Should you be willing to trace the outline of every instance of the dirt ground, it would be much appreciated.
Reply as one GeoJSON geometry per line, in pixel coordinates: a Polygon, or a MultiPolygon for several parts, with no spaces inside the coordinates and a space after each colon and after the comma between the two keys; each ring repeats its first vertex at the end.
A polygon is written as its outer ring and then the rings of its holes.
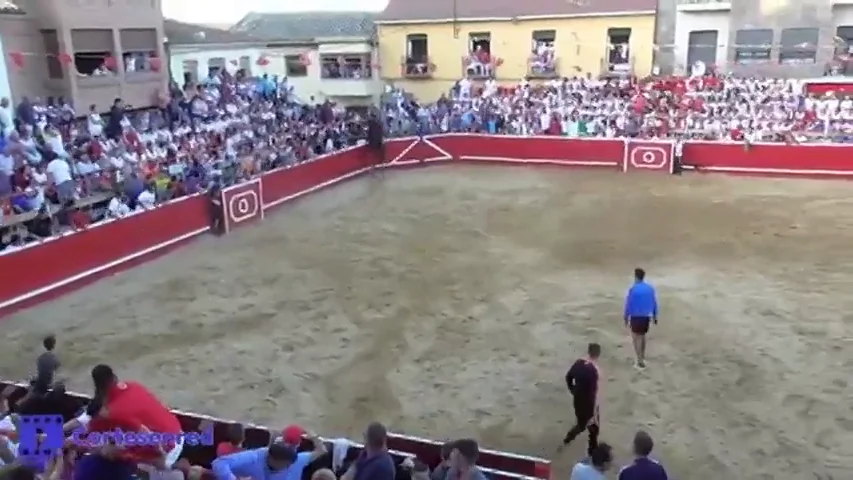
{"type": "Polygon", "coordinates": [[[23,378],[32,372],[41,335],[57,332],[66,375],[74,389],[89,392],[88,370],[97,362],[113,363],[123,377],[143,380],[175,407],[279,427],[296,420],[323,434],[357,437],[368,420],[379,419],[396,431],[438,439],[474,435],[486,447],[552,457],[561,471],[582,453],[585,436],[563,454],[554,453],[571,420],[570,401],[563,382],[564,371],[591,340],[603,344],[603,439],[617,446],[620,464],[629,461],[628,444],[637,428],[647,429],[657,440],[656,455],[681,479],[823,479],[853,470],[853,459],[845,449],[853,443],[853,407],[848,379],[853,368],[853,197],[850,183],[695,176],[681,178],[562,170],[458,166],[378,175],[314,195],[224,239],[206,238],[167,257],[6,320],[0,328],[4,337],[0,360],[4,377],[23,378]],[[633,370],[628,335],[621,322],[622,301],[635,266],[645,267],[662,303],[661,325],[651,333],[648,370],[633,370]]]}

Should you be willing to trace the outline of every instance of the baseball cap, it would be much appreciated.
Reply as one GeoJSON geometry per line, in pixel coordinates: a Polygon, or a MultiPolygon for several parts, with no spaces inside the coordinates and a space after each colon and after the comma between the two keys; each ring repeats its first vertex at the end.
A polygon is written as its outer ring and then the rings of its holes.
{"type": "Polygon", "coordinates": [[[281,433],[281,440],[285,443],[291,445],[297,445],[301,443],[302,438],[306,432],[302,427],[294,424],[286,426],[281,433]]]}

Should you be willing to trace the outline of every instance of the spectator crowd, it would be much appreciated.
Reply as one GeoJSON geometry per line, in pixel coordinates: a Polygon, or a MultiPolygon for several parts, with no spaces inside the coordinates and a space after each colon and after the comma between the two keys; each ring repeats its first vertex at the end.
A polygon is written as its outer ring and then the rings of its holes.
{"type": "Polygon", "coordinates": [[[159,110],[129,111],[118,98],[108,114],[97,113],[92,106],[84,117],[62,99],[24,99],[12,110],[6,98],[0,104],[0,174],[8,177],[0,183],[1,216],[0,247],[8,252],[26,243],[85,228],[92,223],[153,208],[156,204],[216,186],[229,186],[272,168],[289,166],[356,143],[364,136],[362,114],[328,103],[308,105],[297,100],[285,81],[274,78],[243,78],[219,71],[198,84],[174,86],[159,110]]]}
{"type": "Polygon", "coordinates": [[[525,78],[516,85],[500,85],[492,78],[479,83],[467,78],[459,80],[450,92],[432,104],[417,104],[399,90],[389,89],[387,106],[388,130],[399,135],[463,131],[517,135],[561,135],[571,137],[626,137],[758,142],[848,142],[853,132],[853,98],[831,94],[820,97],[804,93],[804,85],[798,80],[770,78],[741,78],[708,74],[694,77],[673,77],[638,80],[632,79],[563,78],[535,84],[525,78]]]}
{"type": "MultiPolygon", "coordinates": [[[[216,186],[227,186],[272,168],[293,165],[358,142],[365,134],[365,112],[345,109],[331,102],[299,102],[286,80],[273,77],[252,78],[219,70],[197,84],[173,85],[157,110],[130,111],[118,98],[109,112],[102,114],[91,108],[84,115],[61,98],[25,99],[13,107],[7,98],[0,101],[0,174],[8,178],[0,181],[0,251],[10,252],[21,245],[86,228],[88,224],[153,208],[155,204],[216,186]]],[[[379,109],[387,136],[448,132],[477,132],[514,135],[560,135],[570,137],[628,137],[753,142],[847,142],[853,139],[853,99],[830,93],[820,96],[806,94],[800,81],[791,79],[731,77],[705,73],[705,69],[694,69],[691,77],[632,79],[557,78],[536,83],[526,79],[512,85],[499,85],[490,75],[488,54],[481,49],[472,54],[471,78],[461,78],[447,94],[432,103],[420,103],[403,90],[388,86],[379,109]]],[[[548,60],[551,45],[537,45],[536,56],[548,60]]]]}
{"type": "MultiPolygon", "coordinates": [[[[196,84],[173,85],[157,110],[130,111],[119,98],[105,115],[90,108],[84,115],[61,98],[25,99],[13,107],[7,98],[0,101],[0,174],[8,178],[0,181],[0,251],[12,251],[20,245],[88,227],[92,223],[152,208],[158,203],[216,186],[227,186],[276,167],[292,165],[353,144],[365,137],[365,112],[345,109],[331,102],[299,102],[285,79],[270,77],[251,78],[221,70],[196,84]]],[[[577,137],[693,139],[746,142],[849,142],[853,136],[853,99],[841,94],[809,95],[797,79],[741,78],[712,74],[694,67],[692,76],[642,79],[620,78],[559,78],[535,83],[526,78],[514,85],[499,85],[491,76],[489,54],[481,48],[471,55],[470,77],[459,80],[449,92],[433,103],[419,103],[403,90],[388,86],[379,109],[387,136],[448,132],[477,132],[514,135],[555,135],[577,137]]],[[[552,46],[541,42],[536,47],[535,57],[548,61],[552,46]]],[[[339,58],[335,68],[347,64],[339,58]]]]}

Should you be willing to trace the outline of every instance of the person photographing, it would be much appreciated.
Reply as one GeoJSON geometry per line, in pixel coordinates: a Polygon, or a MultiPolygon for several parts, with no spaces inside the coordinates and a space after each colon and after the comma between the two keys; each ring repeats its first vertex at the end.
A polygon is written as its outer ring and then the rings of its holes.
{"type": "Polygon", "coordinates": [[[568,389],[573,398],[573,405],[576,419],[576,423],[567,433],[561,445],[561,449],[568,445],[586,429],[589,435],[588,454],[592,455],[598,446],[599,428],[600,423],[599,414],[600,374],[597,363],[601,353],[601,346],[597,343],[589,343],[587,350],[587,357],[576,360],[567,373],[565,378],[568,389]]]}
{"type": "Polygon", "coordinates": [[[653,286],[645,282],[646,272],[641,268],[635,268],[634,273],[634,282],[627,293],[624,310],[624,324],[630,330],[636,358],[635,367],[645,369],[646,337],[653,322],[657,326],[658,318],[658,308],[655,290],[653,286]]]}

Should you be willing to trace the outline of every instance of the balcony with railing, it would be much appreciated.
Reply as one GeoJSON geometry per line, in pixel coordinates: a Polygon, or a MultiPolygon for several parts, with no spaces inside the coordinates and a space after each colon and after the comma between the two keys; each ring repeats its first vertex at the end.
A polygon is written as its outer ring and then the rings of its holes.
{"type": "Polygon", "coordinates": [[[731,0],[678,0],[678,10],[688,12],[701,12],[705,11],[709,12],[714,11],[727,11],[731,9],[731,0]]]}
{"type": "Polygon", "coordinates": [[[559,60],[552,50],[546,54],[531,54],[527,62],[527,76],[532,79],[550,79],[560,77],[560,69],[559,60]]]}
{"type": "Polygon", "coordinates": [[[503,60],[489,52],[482,49],[477,49],[462,57],[462,70],[465,76],[471,79],[478,80],[483,80],[496,77],[498,68],[503,64],[503,60]]]}
{"type": "Polygon", "coordinates": [[[432,78],[436,68],[434,64],[429,56],[403,56],[400,63],[401,69],[401,77],[408,79],[428,79],[432,78]]]}

